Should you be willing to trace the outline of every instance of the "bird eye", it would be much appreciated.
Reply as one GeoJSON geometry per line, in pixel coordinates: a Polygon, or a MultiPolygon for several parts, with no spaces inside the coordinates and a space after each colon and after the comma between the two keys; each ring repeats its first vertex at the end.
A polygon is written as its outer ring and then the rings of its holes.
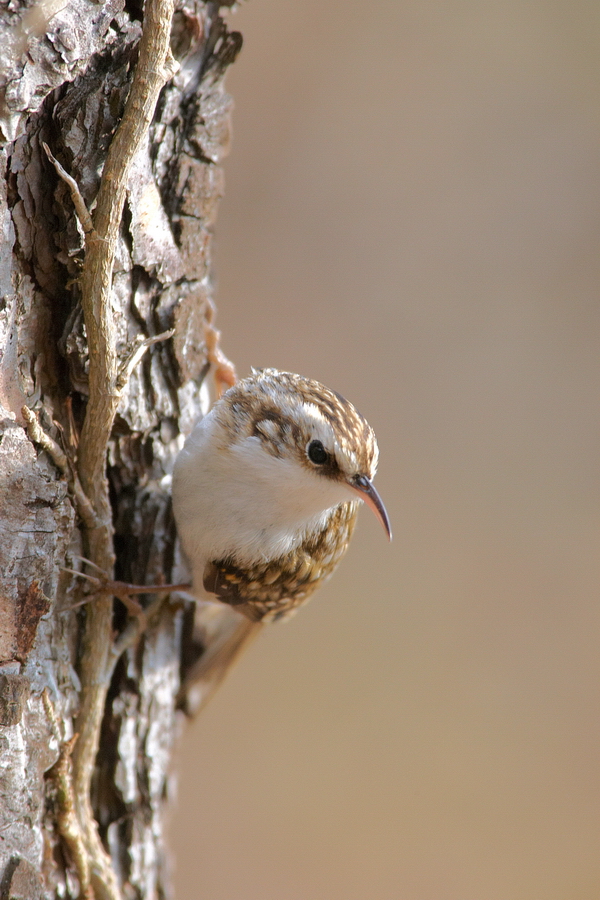
{"type": "Polygon", "coordinates": [[[324,465],[328,460],[329,456],[320,440],[312,440],[307,447],[307,454],[312,463],[318,465],[324,465]]]}

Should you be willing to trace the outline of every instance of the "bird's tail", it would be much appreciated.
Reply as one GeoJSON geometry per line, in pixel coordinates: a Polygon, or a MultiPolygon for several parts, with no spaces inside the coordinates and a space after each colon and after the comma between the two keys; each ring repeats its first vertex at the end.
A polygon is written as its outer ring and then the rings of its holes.
{"type": "Polygon", "coordinates": [[[196,658],[186,670],[177,697],[178,706],[189,715],[194,715],[204,707],[226,675],[236,663],[241,653],[258,634],[263,627],[261,623],[252,621],[228,607],[221,604],[207,604],[199,607],[195,615],[194,630],[194,643],[204,648],[202,653],[196,658]]]}

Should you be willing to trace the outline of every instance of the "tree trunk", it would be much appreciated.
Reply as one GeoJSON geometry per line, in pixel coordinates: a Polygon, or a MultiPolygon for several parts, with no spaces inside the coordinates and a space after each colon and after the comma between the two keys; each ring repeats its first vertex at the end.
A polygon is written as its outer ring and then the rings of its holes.
{"type": "Polygon", "coordinates": [[[227,151],[230,101],[223,87],[223,74],[241,47],[241,35],[227,30],[219,9],[232,4],[190,0],[146,0],[146,6],[114,0],[43,0],[37,7],[15,0],[0,12],[0,127],[2,178],[0,182],[0,492],[0,898],[156,898],[167,894],[163,823],[170,759],[177,728],[176,699],[182,676],[203,649],[191,635],[192,612],[181,596],[143,598],[144,613],[133,616],[104,588],[67,570],[149,584],[186,580],[186,572],[178,556],[170,505],[169,478],[181,440],[201,411],[199,388],[211,361],[227,379],[212,326],[211,248],[212,228],[223,187],[221,162],[227,151]]]}

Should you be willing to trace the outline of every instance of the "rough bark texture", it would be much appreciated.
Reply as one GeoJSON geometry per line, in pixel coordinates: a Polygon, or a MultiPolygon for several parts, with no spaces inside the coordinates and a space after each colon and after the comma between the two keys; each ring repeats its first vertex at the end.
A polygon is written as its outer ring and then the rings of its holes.
{"type": "MultiPolygon", "coordinates": [[[[41,149],[44,141],[76,182],[89,209],[93,207],[107,153],[121,118],[137,64],[143,12],[138,3],[49,0],[37,6],[15,0],[0,11],[0,222],[0,818],[0,898],[88,897],[74,809],[81,798],[69,796],[70,758],[78,743],[69,743],[81,702],[82,637],[89,606],[78,606],[84,582],[63,568],[86,569],[79,558],[90,553],[83,505],[74,501],[79,439],[90,397],[88,337],[80,300],[84,239],[68,188],[41,149]],[[35,439],[35,418],[50,441],[35,439]],[[51,441],[67,456],[61,467],[51,441]]],[[[174,337],[149,347],[122,391],[109,443],[107,460],[117,577],[142,583],[186,578],[177,555],[168,484],[174,456],[200,410],[199,387],[206,364],[205,327],[212,317],[210,248],[212,228],[223,187],[221,160],[227,151],[230,101],[223,88],[223,73],[242,45],[239,34],[228,32],[219,9],[230,4],[184,0],[176,5],[170,45],[180,69],[162,90],[150,130],[132,164],[117,245],[109,300],[119,360],[126,360],[136,342],[175,328],[174,337]]],[[[176,732],[175,701],[184,661],[194,661],[185,640],[189,611],[182,601],[163,604],[140,639],[119,658],[109,686],[92,789],[92,806],[123,897],[158,898],[167,893],[162,816],[168,789],[169,763],[176,732]]],[[[128,627],[126,611],[116,602],[111,626],[116,637],[128,627]]],[[[116,896],[101,881],[93,886],[96,896],[116,896]]]]}

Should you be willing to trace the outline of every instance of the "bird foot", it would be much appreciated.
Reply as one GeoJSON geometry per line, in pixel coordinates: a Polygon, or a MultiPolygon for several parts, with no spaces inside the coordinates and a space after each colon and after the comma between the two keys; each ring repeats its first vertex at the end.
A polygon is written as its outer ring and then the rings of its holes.
{"type": "Polygon", "coordinates": [[[174,584],[138,585],[116,580],[109,579],[100,567],[84,557],[76,556],[74,558],[95,570],[98,574],[92,575],[85,572],[62,566],[62,570],[84,579],[92,584],[94,588],[86,598],[68,609],[72,609],[93,601],[96,596],[102,594],[116,596],[127,609],[130,615],[140,618],[145,618],[145,609],[136,598],[136,595],[164,594],[176,591],[191,591],[191,584],[187,583],[174,584]]]}

